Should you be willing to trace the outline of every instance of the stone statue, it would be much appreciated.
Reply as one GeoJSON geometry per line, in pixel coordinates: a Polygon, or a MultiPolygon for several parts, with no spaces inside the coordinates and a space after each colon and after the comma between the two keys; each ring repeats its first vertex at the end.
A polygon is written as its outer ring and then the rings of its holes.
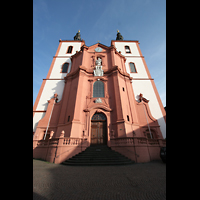
{"type": "Polygon", "coordinates": [[[97,64],[95,71],[94,69],[94,76],[103,76],[103,73],[102,66],[98,66],[97,64]]]}
{"type": "Polygon", "coordinates": [[[101,58],[98,58],[95,63],[97,64],[95,65],[101,65],[101,60],[102,62],[101,58]]]}
{"type": "Polygon", "coordinates": [[[99,58],[95,61],[96,67],[95,65],[94,76],[103,76],[103,72],[101,64],[101,60],[102,62],[101,58],[99,58]]]}

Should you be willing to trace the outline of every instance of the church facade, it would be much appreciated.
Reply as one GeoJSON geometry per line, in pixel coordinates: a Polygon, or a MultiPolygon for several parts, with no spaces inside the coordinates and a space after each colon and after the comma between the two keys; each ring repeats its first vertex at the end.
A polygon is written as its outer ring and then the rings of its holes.
{"type": "Polygon", "coordinates": [[[99,42],[91,46],[87,46],[80,36],[80,32],[78,32],[73,40],[59,40],[59,45],[46,78],[44,79],[34,105],[33,110],[33,157],[42,159],[56,163],[60,163],[69,158],[84,150],[91,145],[106,145],[137,162],[147,162],[153,160],[160,159],[159,155],[161,147],[166,145],[166,113],[155,85],[154,80],[151,76],[139,46],[139,42],[131,40],[123,40],[122,36],[118,31],[116,40],[112,40],[109,47],[104,45],[99,42]]]}

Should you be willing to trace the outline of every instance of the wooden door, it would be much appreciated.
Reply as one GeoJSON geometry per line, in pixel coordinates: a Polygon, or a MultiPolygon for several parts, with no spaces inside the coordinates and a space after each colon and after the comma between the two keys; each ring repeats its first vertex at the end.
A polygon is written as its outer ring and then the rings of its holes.
{"type": "Polygon", "coordinates": [[[92,122],[91,127],[91,144],[97,144],[98,138],[98,122],[92,122]]]}
{"type": "Polygon", "coordinates": [[[90,122],[92,123],[91,126],[91,144],[106,144],[107,139],[106,136],[106,122],[99,121],[97,122],[90,122]]]}

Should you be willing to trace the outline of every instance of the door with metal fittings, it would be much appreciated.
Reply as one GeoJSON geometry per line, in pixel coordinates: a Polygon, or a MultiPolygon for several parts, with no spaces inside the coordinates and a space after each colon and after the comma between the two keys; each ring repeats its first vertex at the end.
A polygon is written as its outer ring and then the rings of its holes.
{"type": "Polygon", "coordinates": [[[91,125],[91,144],[107,144],[107,131],[106,126],[107,128],[106,116],[102,113],[95,113],[92,118],[91,125]]]}

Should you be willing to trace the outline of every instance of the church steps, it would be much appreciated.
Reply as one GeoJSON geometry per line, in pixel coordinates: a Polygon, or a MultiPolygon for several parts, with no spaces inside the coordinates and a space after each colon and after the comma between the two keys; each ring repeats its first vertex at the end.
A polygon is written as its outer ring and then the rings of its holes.
{"type": "Polygon", "coordinates": [[[93,165],[97,165],[95,166],[102,165],[117,165],[132,164],[135,162],[133,161],[132,161],[126,157],[115,151],[105,145],[99,146],[91,146],[89,147],[84,151],[63,162],[62,164],[67,165],[78,165],[83,166],[89,165],[87,166],[93,165]]]}

